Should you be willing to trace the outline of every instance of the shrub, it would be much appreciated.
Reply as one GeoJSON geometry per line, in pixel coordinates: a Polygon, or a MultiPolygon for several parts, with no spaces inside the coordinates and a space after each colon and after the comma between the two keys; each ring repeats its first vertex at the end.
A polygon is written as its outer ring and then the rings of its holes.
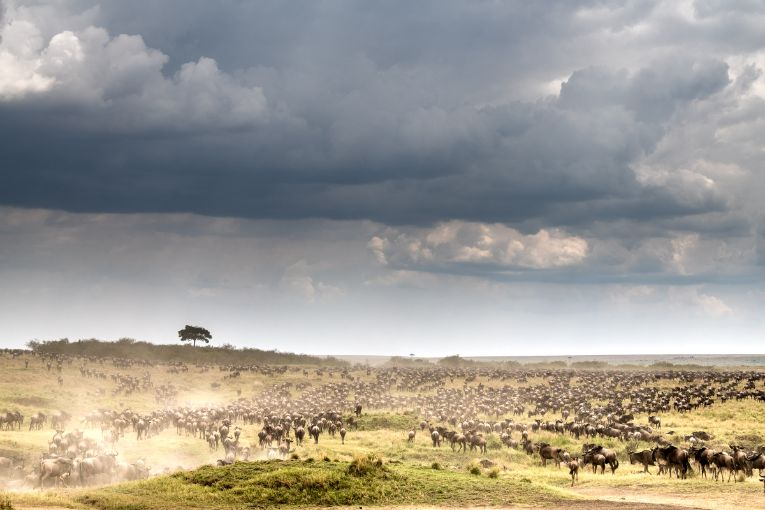
{"type": "Polygon", "coordinates": [[[442,470],[443,468],[439,462],[434,462],[431,464],[431,468],[434,470],[442,470]]]}
{"type": "Polygon", "coordinates": [[[11,501],[8,497],[4,496],[0,497],[0,510],[14,510],[14,508],[11,501]]]}
{"type": "Polygon", "coordinates": [[[467,470],[468,468],[469,473],[473,475],[480,475],[481,473],[481,466],[474,461],[469,464],[467,470]]]}
{"type": "Polygon", "coordinates": [[[355,456],[348,466],[348,473],[354,476],[367,476],[371,474],[377,474],[385,471],[382,459],[370,453],[365,456],[355,456]]]}
{"type": "Polygon", "coordinates": [[[488,436],[486,440],[486,445],[488,449],[498,450],[502,449],[503,444],[502,443],[500,439],[495,435],[493,434],[488,436]]]}
{"type": "Polygon", "coordinates": [[[487,475],[490,478],[498,478],[500,472],[499,468],[495,467],[491,468],[487,475]]]}

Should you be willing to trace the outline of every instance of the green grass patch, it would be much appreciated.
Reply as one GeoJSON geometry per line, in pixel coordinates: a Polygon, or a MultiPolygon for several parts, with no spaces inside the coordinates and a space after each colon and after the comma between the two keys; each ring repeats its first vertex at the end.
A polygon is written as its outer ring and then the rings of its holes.
{"type": "Polygon", "coordinates": [[[390,430],[407,431],[416,428],[419,432],[419,421],[414,415],[410,414],[375,413],[371,414],[365,414],[358,418],[358,430],[363,431],[380,430],[385,429],[390,430]]]}
{"type": "Polygon", "coordinates": [[[273,461],[235,464],[223,467],[206,466],[195,470],[135,483],[89,490],[74,497],[75,502],[102,510],[131,509],[279,507],[313,507],[381,505],[545,505],[560,502],[573,497],[545,484],[498,477],[477,477],[463,472],[381,463],[374,457],[361,457],[351,462],[313,463],[294,461],[273,461]]]}

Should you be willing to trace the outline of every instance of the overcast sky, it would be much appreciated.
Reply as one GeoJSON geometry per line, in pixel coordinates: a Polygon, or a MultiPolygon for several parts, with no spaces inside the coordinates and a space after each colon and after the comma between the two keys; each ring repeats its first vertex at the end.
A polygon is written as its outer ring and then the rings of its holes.
{"type": "Polygon", "coordinates": [[[761,353],[765,320],[765,2],[757,0],[582,1],[403,1],[0,0],[0,346],[20,346],[31,339],[128,337],[170,343],[185,323],[210,328],[215,342],[310,353],[468,355],[671,353],[761,353]]]}

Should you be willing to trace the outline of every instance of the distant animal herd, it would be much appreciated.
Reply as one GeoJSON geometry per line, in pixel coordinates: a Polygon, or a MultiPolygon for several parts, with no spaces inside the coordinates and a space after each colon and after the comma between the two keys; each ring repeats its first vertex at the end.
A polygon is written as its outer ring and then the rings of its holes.
{"type": "MultiPolygon", "coordinates": [[[[289,457],[307,440],[317,444],[323,435],[338,436],[342,444],[363,422],[363,411],[384,410],[396,415],[419,416],[409,430],[402,430],[402,441],[413,444],[422,433],[433,448],[450,447],[455,454],[486,454],[489,444],[515,449],[539,458],[540,465],[567,466],[573,486],[582,470],[590,467],[593,473],[616,473],[623,461],[682,481],[692,472],[705,479],[732,482],[765,469],[765,448],[758,444],[718,444],[709,432],[697,431],[683,437],[661,428],[663,412],[689,413],[731,400],[750,400],[765,405],[765,374],[757,371],[692,370],[598,370],[411,367],[362,367],[312,368],[277,366],[225,366],[146,363],[120,359],[36,356],[60,385],[63,365],[79,367],[80,377],[110,382],[113,396],[153,391],[157,408],[150,412],[136,412],[129,408],[92,410],[77,418],[62,410],[41,410],[25,418],[18,410],[0,410],[0,431],[51,430],[49,442],[35,460],[0,457],[0,477],[8,486],[47,487],[81,486],[147,478],[152,472],[145,458],[126,463],[118,454],[120,440],[131,433],[137,441],[149,440],[170,429],[177,435],[205,442],[218,464],[289,457]],[[250,372],[274,378],[288,373],[305,382],[277,382],[248,398],[241,397],[221,405],[192,407],[177,404],[178,390],[174,384],[154,385],[149,369],[159,367],[172,376],[217,370],[230,379],[250,372]],[[549,443],[556,434],[582,441],[581,449],[572,452],[549,443]],[[242,440],[245,427],[257,437],[257,445],[242,440]],[[627,443],[620,463],[618,449],[601,443],[627,443]],[[634,416],[644,415],[642,424],[634,416]]],[[[28,368],[30,354],[22,356],[28,368]]]]}

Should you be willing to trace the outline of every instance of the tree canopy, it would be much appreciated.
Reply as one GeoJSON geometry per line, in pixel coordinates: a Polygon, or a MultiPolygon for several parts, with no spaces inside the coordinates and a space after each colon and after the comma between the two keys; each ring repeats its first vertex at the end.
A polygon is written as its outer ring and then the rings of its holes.
{"type": "Polygon", "coordinates": [[[195,347],[197,341],[202,341],[208,344],[212,337],[210,332],[204,328],[196,326],[186,325],[183,329],[178,331],[178,335],[181,341],[188,342],[186,341],[191,341],[195,347]]]}

